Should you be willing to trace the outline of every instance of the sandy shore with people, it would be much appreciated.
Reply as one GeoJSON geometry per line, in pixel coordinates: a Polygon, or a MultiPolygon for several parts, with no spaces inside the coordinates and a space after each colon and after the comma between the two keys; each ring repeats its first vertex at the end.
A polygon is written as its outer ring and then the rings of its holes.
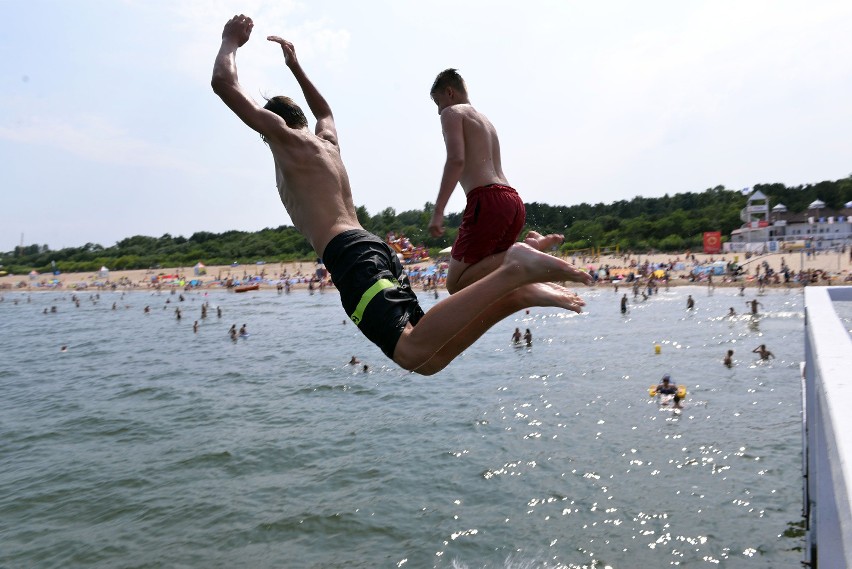
{"type": "MultiPolygon", "coordinates": [[[[827,252],[808,256],[804,252],[765,254],[745,259],[743,254],[711,254],[696,253],[688,258],[685,253],[590,257],[573,256],[565,259],[585,269],[592,267],[596,269],[606,265],[615,269],[629,269],[633,266],[640,266],[647,262],[655,266],[662,264],[683,265],[683,269],[672,271],[672,284],[693,284],[686,278],[696,263],[703,264],[716,261],[737,262],[747,270],[747,275],[754,275],[757,267],[765,262],[776,272],[781,272],[783,262],[795,273],[801,271],[819,271],[832,276],[831,284],[844,284],[846,278],[852,275],[852,264],[849,253],[827,252]]],[[[35,285],[39,283],[49,284],[55,277],[65,289],[77,287],[84,283],[90,286],[107,280],[111,283],[121,282],[146,289],[158,275],[177,275],[188,281],[199,278],[203,286],[229,278],[243,280],[248,277],[263,275],[264,281],[275,281],[288,274],[291,278],[304,278],[306,282],[292,285],[296,288],[307,287],[307,279],[315,274],[316,264],[310,261],[303,262],[269,263],[264,265],[216,266],[206,266],[206,274],[195,275],[193,266],[185,267],[133,270],[111,270],[106,279],[97,272],[63,273],[57,276],[42,273],[33,279],[28,275],[7,275],[0,277],[0,287],[4,290],[25,289],[36,290],[47,287],[35,285]]],[[[426,269],[435,264],[436,260],[408,265],[409,269],[426,269]]],[[[275,288],[274,284],[263,282],[261,288],[275,288]]],[[[719,278],[715,284],[724,285],[723,279],[719,278]]]]}

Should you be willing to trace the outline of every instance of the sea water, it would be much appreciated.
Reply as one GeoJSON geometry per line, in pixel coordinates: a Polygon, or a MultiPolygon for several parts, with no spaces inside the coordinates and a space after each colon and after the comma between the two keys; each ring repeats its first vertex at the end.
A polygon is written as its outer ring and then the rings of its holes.
{"type": "MultiPolygon", "coordinates": [[[[437,376],[423,377],[400,370],[346,320],[337,294],[189,292],[178,294],[142,292],[80,292],[76,308],[69,292],[6,292],[0,305],[3,333],[0,375],[0,568],[254,568],[461,567],[465,568],[648,567],[796,567],[801,559],[801,408],[799,363],[803,360],[803,295],[799,289],[771,290],[760,296],[752,289],[673,287],[643,300],[628,289],[580,288],[587,305],[582,315],[550,308],[524,310],[502,321],[437,376]],[[659,406],[647,392],[666,373],[689,390],[682,412],[659,406]],[[533,333],[532,347],[512,347],[510,339],[515,328],[533,333]],[[752,349],[764,343],[776,358],[762,363],[752,349]],[[232,342],[227,331],[245,324],[250,337],[232,342]],[[760,301],[758,318],[746,314],[746,300],[760,301]],[[727,349],[735,350],[732,368],[721,363],[727,349]],[[631,299],[627,315],[619,311],[623,293],[631,299]],[[688,293],[696,300],[695,310],[685,310],[688,293]],[[201,319],[201,304],[210,303],[207,319],[201,319]],[[363,364],[347,365],[354,354],[363,364]]],[[[437,302],[431,294],[419,293],[425,309],[437,302]]]]}

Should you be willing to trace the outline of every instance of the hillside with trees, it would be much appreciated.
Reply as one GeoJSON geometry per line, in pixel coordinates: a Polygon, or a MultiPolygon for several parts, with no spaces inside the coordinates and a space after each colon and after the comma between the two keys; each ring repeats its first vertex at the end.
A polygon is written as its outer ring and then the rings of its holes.
{"type": "MultiPolygon", "coordinates": [[[[703,231],[721,231],[724,237],[741,225],[740,211],[745,205],[747,193],[718,186],[699,193],[689,192],[655,198],[636,197],[607,204],[582,203],[571,206],[557,206],[540,203],[527,203],[527,228],[544,233],[564,233],[563,251],[602,247],[617,247],[623,251],[675,251],[701,248],[703,231]]],[[[221,264],[313,260],[315,255],[308,243],[293,226],[280,226],[255,232],[229,231],[223,233],[197,232],[188,237],[165,234],[161,237],[137,236],[128,237],[108,247],[89,242],[81,246],[52,250],[47,245],[28,245],[0,255],[0,264],[6,272],[21,274],[31,271],[51,272],[53,265],[61,272],[93,271],[105,266],[113,270],[176,267],[189,267],[200,261],[210,265],[221,264]]],[[[461,219],[461,212],[445,215],[446,234],[439,238],[430,237],[427,230],[433,206],[427,202],[422,209],[398,213],[391,207],[371,216],[363,205],[357,209],[358,218],[364,228],[380,236],[393,232],[398,235],[405,234],[413,244],[425,244],[433,255],[454,241],[461,219]]],[[[792,212],[804,211],[813,200],[820,199],[831,209],[841,209],[846,202],[852,201],[852,176],[840,180],[790,187],[780,184],[764,184],[753,187],[768,196],[772,204],[783,203],[792,212]]]]}

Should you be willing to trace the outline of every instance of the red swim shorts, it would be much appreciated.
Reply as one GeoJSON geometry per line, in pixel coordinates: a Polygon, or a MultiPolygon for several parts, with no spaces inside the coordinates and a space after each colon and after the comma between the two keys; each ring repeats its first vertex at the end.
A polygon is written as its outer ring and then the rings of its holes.
{"type": "Polygon", "coordinates": [[[467,202],[459,232],[451,253],[453,259],[469,264],[474,264],[486,257],[507,250],[517,239],[525,223],[525,207],[519,195],[513,188],[496,183],[472,189],[467,195],[467,202]]]}

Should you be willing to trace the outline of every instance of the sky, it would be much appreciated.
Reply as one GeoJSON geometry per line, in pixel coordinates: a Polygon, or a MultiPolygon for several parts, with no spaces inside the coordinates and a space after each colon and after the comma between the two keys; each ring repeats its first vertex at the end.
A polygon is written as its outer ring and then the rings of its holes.
{"type": "MultiPolygon", "coordinates": [[[[525,201],[569,206],[700,191],[719,185],[738,190],[761,183],[808,184],[852,175],[852,40],[852,3],[847,0],[578,1],[572,0],[431,0],[326,0],[0,0],[7,21],[0,39],[0,251],[10,251],[22,242],[58,249],[93,243],[109,246],[129,236],[191,235],[197,231],[255,230],[292,224],[277,194],[272,158],[257,134],[244,126],[210,90],[210,77],[225,21],[241,12],[256,22],[251,40],[236,54],[240,81],[256,99],[286,93],[308,109],[278,47],[264,39],[269,35],[280,35],[294,42],[300,63],[332,107],[356,203],[375,215],[389,206],[399,212],[420,208],[436,199],[445,153],[437,109],[427,93],[438,71],[455,66],[465,78],[472,104],[489,117],[500,135],[504,172],[525,201]]],[[[457,187],[446,212],[464,209],[464,193],[457,187]]]]}

